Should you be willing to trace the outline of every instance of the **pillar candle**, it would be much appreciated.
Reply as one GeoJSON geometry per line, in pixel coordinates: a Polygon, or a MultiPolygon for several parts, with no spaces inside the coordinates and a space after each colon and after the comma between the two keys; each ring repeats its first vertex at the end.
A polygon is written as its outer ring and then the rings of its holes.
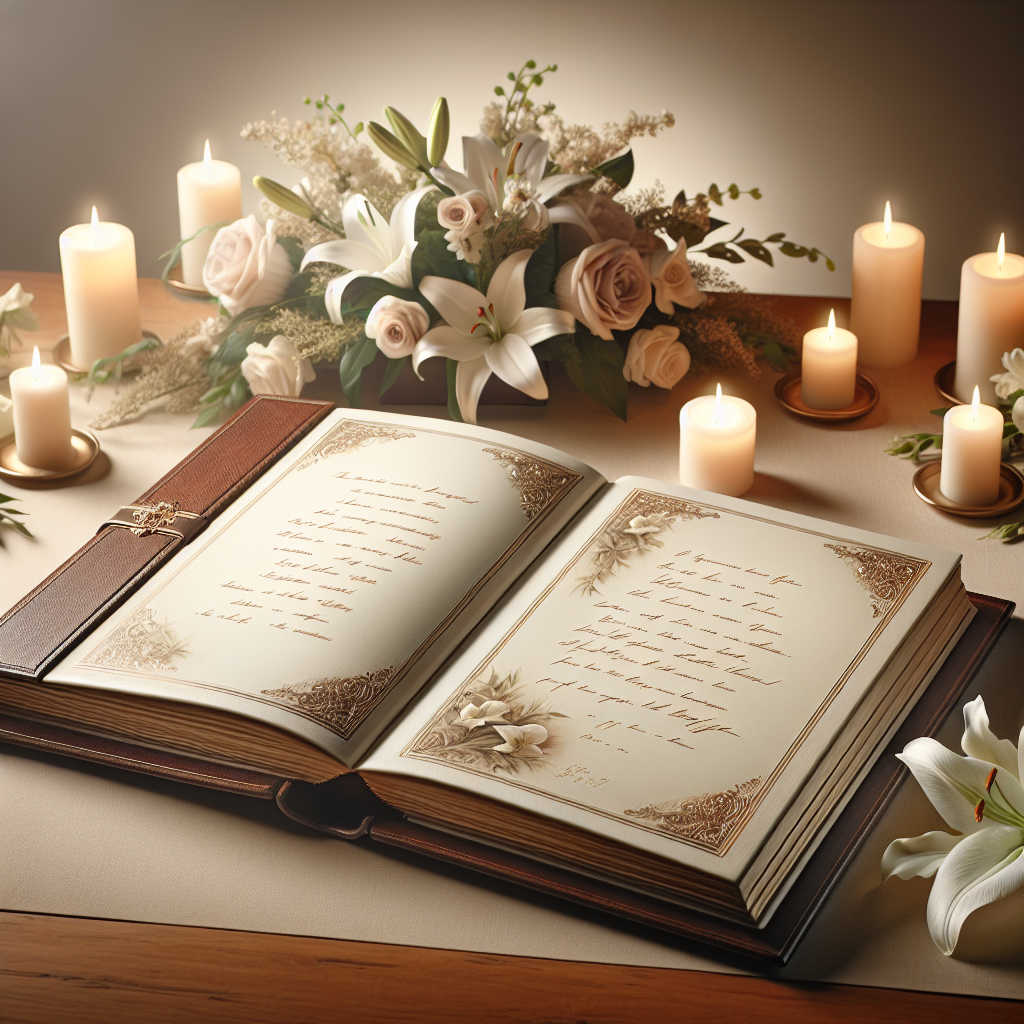
{"type": "Polygon", "coordinates": [[[54,470],[66,469],[73,461],[74,453],[71,443],[71,429],[67,373],[55,365],[41,365],[38,347],[34,350],[32,366],[15,369],[10,376],[11,395],[13,402],[14,433],[18,459],[23,463],[34,468],[54,470]]]}
{"type": "Polygon", "coordinates": [[[680,481],[684,486],[735,496],[743,494],[752,486],[756,431],[756,411],[751,404],[737,397],[723,395],[719,384],[715,396],[703,396],[686,403],[680,411],[680,481]]]}
{"type": "Polygon", "coordinates": [[[978,388],[983,401],[993,403],[997,400],[990,376],[1003,372],[1001,357],[1006,352],[1024,346],[1024,257],[1011,253],[1005,253],[1005,237],[1001,234],[997,251],[973,256],[963,263],[961,276],[954,394],[963,402],[969,401],[974,389],[978,388]]]}
{"type": "Polygon", "coordinates": [[[991,505],[997,500],[999,490],[1001,451],[1004,417],[998,409],[980,403],[979,388],[974,387],[972,404],[951,407],[944,416],[940,482],[940,490],[949,500],[958,504],[977,506],[991,505]]]}
{"type": "Polygon", "coordinates": [[[72,365],[89,370],[97,359],[115,356],[141,339],[141,330],[134,236],[128,228],[119,224],[99,221],[95,206],[91,223],[69,227],[60,235],[59,242],[72,365]]]}
{"type": "MultiPolygon", "coordinates": [[[[203,161],[187,164],[178,171],[177,180],[180,229],[182,239],[188,239],[202,229],[217,224],[236,221],[242,217],[240,172],[237,166],[224,161],[211,160],[210,145],[207,139],[203,161]]],[[[215,230],[205,231],[182,247],[182,278],[185,284],[198,287],[204,287],[202,272],[209,248],[215,236],[215,230]]]]}
{"type": "Polygon", "coordinates": [[[860,363],[867,367],[889,368],[904,365],[916,358],[919,336],[921,304],[921,288],[925,239],[922,231],[908,224],[892,221],[890,205],[887,201],[884,220],[862,226],[855,232],[853,246],[853,279],[850,329],[858,338],[860,363]]]}
{"type": "Polygon", "coordinates": [[[857,336],[851,332],[835,326],[834,310],[831,310],[827,327],[813,329],[805,334],[803,341],[801,375],[801,398],[809,408],[823,410],[844,409],[853,403],[856,386],[856,370],[858,346],[857,336]]]}

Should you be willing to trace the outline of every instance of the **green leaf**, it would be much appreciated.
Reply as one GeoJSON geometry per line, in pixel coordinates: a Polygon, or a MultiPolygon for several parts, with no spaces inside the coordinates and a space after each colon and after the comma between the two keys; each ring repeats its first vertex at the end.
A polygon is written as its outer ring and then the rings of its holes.
{"type": "Polygon", "coordinates": [[[709,229],[708,234],[724,226],[728,226],[729,222],[711,217],[713,218],[709,218],[709,229]]]}
{"type": "Polygon", "coordinates": [[[944,417],[951,407],[947,407],[943,408],[934,409],[930,410],[930,414],[936,416],[940,417],[944,417]]]}
{"type": "MultiPolygon", "coordinates": [[[[425,230],[420,236],[411,258],[411,266],[414,288],[418,289],[422,278],[429,275],[444,277],[477,287],[474,269],[463,261],[459,261],[455,253],[448,250],[443,231],[437,230],[425,230]]],[[[417,295],[413,297],[425,305],[425,300],[417,295]]]]}
{"type": "Polygon", "coordinates": [[[575,336],[571,334],[563,334],[548,338],[533,347],[534,356],[540,361],[559,362],[565,362],[577,357],[575,336]]]}
{"type": "Polygon", "coordinates": [[[458,365],[458,361],[450,359],[446,359],[446,374],[448,402],[447,400],[448,411],[451,419],[456,422],[463,422],[463,418],[458,404],[456,388],[456,378],[458,365]]]}
{"type": "Polygon", "coordinates": [[[558,308],[558,301],[552,289],[558,268],[557,261],[557,242],[555,230],[549,230],[545,239],[530,257],[525,270],[524,279],[527,307],[543,306],[550,308],[558,308]]]}
{"type": "Polygon", "coordinates": [[[218,420],[222,415],[224,411],[223,407],[220,403],[216,403],[201,410],[196,419],[193,423],[191,429],[195,429],[209,425],[218,420]]]}
{"type": "Polygon", "coordinates": [[[773,259],[769,250],[760,242],[754,239],[748,238],[739,241],[735,244],[749,254],[750,256],[763,262],[770,266],[773,266],[773,259]]]}
{"type": "Polygon", "coordinates": [[[593,174],[609,178],[622,188],[627,188],[633,176],[635,167],[632,150],[628,149],[625,153],[614,157],[600,164],[592,169],[593,174]]]}
{"type": "Polygon", "coordinates": [[[764,241],[766,242],[777,243],[782,241],[785,237],[785,232],[777,232],[767,237],[764,241]]]}
{"type": "Polygon", "coordinates": [[[1015,423],[1009,421],[1004,424],[1002,436],[1003,440],[1020,433],[1015,423]]]}
{"type": "Polygon", "coordinates": [[[787,240],[780,244],[779,250],[783,255],[794,258],[802,258],[809,255],[810,250],[806,247],[787,240]]]}
{"type": "Polygon", "coordinates": [[[628,393],[628,384],[622,373],[625,358],[623,350],[618,342],[599,338],[587,331],[581,330],[576,333],[576,352],[565,364],[570,378],[576,387],[606,406],[624,421],[627,417],[628,393]]]}
{"type": "Polygon", "coordinates": [[[360,406],[362,371],[375,359],[377,347],[374,341],[363,334],[361,338],[349,346],[342,355],[339,364],[339,376],[342,389],[346,399],[351,407],[356,408],[360,406]]]}
{"type": "Polygon", "coordinates": [[[744,262],[743,257],[734,250],[729,248],[725,242],[719,242],[703,250],[699,250],[711,258],[722,259],[734,264],[739,264],[744,262]]]}
{"type": "Polygon", "coordinates": [[[1024,387],[1009,394],[1006,399],[1001,400],[1001,404],[1006,405],[1012,408],[1019,399],[1024,396],[1024,387]]]}
{"type": "Polygon", "coordinates": [[[245,378],[240,372],[232,383],[227,397],[224,401],[225,406],[229,411],[233,411],[243,405],[252,397],[252,393],[245,378]]]}
{"type": "Polygon", "coordinates": [[[409,357],[405,357],[398,359],[388,359],[385,371],[379,392],[379,396],[383,396],[387,390],[391,387],[401,374],[404,368],[410,361],[409,357]]]}
{"type": "Polygon", "coordinates": [[[722,206],[724,205],[721,191],[720,191],[716,183],[712,183],[709,187],[708,192],[708,198],[717,205],[722,206]]]}
{"type": "Polygon", "coordinates": [[[790,366],[790,361],[785,353],[779,343],[773,341],[765,344],[762,351],[765,359],[773,369],[779,372],[785,372],[789,370],[790,366]]]}
{"type": "Polygon", "coordinates": [[[292,265],[293,274],[298,272],[305,250],[301,241],[297,238],[289,236],[282,237],[278,236],[276,242],[283,247],[288,255],[292,265]]]}

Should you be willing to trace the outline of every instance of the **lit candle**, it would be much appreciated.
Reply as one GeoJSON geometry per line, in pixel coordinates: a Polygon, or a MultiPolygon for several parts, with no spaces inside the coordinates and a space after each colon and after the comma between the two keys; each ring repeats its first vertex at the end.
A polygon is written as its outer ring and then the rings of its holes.
{"type": "Polygon", "coordinates": [[[59,241],[72,364],[84,370],[89,370],[97,359],[115,356],[141,338],[135,246],[133,233],[123,225],[100,221],[94,206],[91,223],[71,226],[61,234],[59,241]]]}
{"type": "MultiPolygon", "coordinates": [[[[204,228],[225,222],[234,222],[242,217],[240,170],[235,165],[211,158],[210,143],[206,140],[203,161],[185,165],[177,173],[179,215],[181,238],[188,239],[204,228]]],[[[182,247],[182,278],[185,284],[203,288],[202,270],[215,233],[210,229],[182,247]]]]}
{"type": "Polygon", "coordinates": [[[976,387],[986,402],[995,403],[996,397],[990,376],[1004,371],[1000,361],[1003,353],[1024,346],[1024,257],[1011,253],[1005,253],[1005,235],[1000,235],[997,251],[973,256],[963,263],[961,275],[956,367],[954,394],[965,403],[976,387]]]}
{"type": "Polygon", "coordinates": [[[996,501],[999,491],[1001,448],[1004,419],[999,409],[980,403],[979,387],[974,387],[972,404],[951,407],[944,416],[940,481],[940,491],[951,501],[961,505],[982,506],[991,505],[996,501]]]}
{"type": "Polygon", "coordinates": [[[908,224],[892,221],[890,204],[886,202],[884,220],[862,226],[855,232],[853,246],[853,279],[850,329],[859,340],[859,361],[864,366],[886,368],[901,366],[913,360],[917,354],[920,324],[922,276],[925,240],[922,231],[908,224]]]}
{"type": "Polygon", "coordinates": [[[703,396],[686,403],[680,411],[680,481],[684,486],[735,496],[743,494],[752,486],[756,431],[756,411],[751,404],[737,397],[723,396],[720,383],[714,396],[703,396]]]}
{"type": "Polygon", "coordinates": [[[26,465],[40,469],[58,470],[67,468],[75,457],[72,446],[68,382],[67,375],[61,368],[54,365],[41,365],[39,351],[36,346],[31,366],[14,370],[10,377],[11,396],[13,401],[14,432],[18,459],[26,465]]]}
{"type": "Polygon", "coordinates": [[[835,326],[834,310],[831,309],[827,328],[817,328],[805,333],[803,341],[801,376],[801,398],[809,408],[823,410],[844,409],[853,403],[856,385],[856,369],[858,345],[857,336],[851,332],[835,326]]]}

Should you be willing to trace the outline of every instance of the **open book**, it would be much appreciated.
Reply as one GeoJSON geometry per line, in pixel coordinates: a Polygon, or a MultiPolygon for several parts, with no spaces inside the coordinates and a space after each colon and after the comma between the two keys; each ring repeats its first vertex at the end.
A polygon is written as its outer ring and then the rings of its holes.
{"type": "Polygon", "coordinates": [[[350,410],[334,412],[251,484],[188,546],[182,546],[118,609],[79,638],[41,680],[0,678],[3,713],[289,779],[321,782],[351,770],[415,823],[722,918],[762,927],[975,613],[960,579],[959,555],[664,482],[629,477],[613,482],[560,451],[487,429],[427,419],[350,410]]]}

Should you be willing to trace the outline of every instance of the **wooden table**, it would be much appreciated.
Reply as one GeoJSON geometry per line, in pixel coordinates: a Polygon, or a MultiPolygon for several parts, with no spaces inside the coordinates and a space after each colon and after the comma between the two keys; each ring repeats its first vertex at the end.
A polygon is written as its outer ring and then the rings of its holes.
{"type": "MultiPolygon", "coordinates": [[[[757,1020],[761,1022],[888,1021],[973,1022],[1020,1020],[1019,1002],[847,986],[798,984],[732,975],[561,961],[349,941],[17,913],[0,913],[0,1020],[24,1022],[120,1022],[239,1021],[307,1022],[312,1020],[385,1021],[596,1022],[694,1020],[757,1020]]],[[[18,279],[34,294],[42,328],[37,340],[48,349],[65,328],[59,275],[0,273],[0,293],[18,279]]],[[[157,281],[141,281],[144,323],[166,338],[202,313],[203,307],[173,298],[157,281]]],[[[831,299],[782,299],[779,306],[802,320],[816,317],[831,299]]],[[[935,304],[929,315],[948,332],[951,304],[935,304]]]]}

